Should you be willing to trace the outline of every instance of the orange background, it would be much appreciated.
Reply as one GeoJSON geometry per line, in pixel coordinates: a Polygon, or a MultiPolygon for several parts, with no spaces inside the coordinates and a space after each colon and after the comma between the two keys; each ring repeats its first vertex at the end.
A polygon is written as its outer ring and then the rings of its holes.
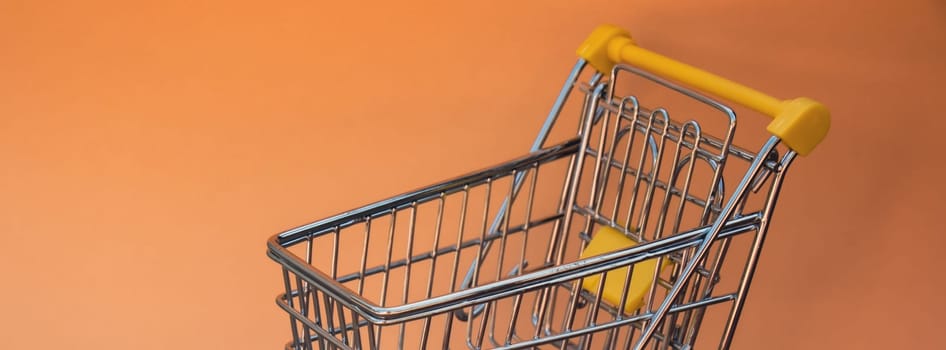
{"type": "Polygon", "coordinates": [[[629,28],[641,44],[780,96],[808,95],[823,101],[834,111],[834,127],[825,144],[791,171],[734,346],[738,349],[879,348],[937,349],[943,313],[942,226],[944,186],[936,181],[946,76],[946,6],[940,1],[595,1],[583,3],[561,1],[440,3],[423,1],[320,3],[309,1],[271,1],[252,4],[221,1],[96,1],[54,2],[4,0],[0,10],[0,348],[129,349],[277,349],[289,338],[288,321],[272,301],[281,287],[279,268],[265,256],[264,241],[273,233],[399,192],[513,157],[526,149],[573,59],[573,50],[596,23],[611,22],[629,28]]]}

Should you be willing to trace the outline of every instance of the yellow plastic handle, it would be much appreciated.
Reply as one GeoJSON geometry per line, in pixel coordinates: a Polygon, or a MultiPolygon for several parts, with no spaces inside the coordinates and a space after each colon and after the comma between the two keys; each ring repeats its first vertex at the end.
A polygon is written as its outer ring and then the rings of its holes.
{"type": "Polygon", "coordinates": [[[826,107],[817,101],[804,97],[787,100],[781,100],[724,78],[637,46],[627,31],[613,25],[603,25],[594,30],[576,52],[599,72],[608,73],[616,63],[624,63],[635,66],[667,79],[674,80],[706,93],[734,103],[742,105],[773,118],[767,129],[771,133],[781,138],[784,143],[801,155],[807,155],[824,139],[830,127],[830,113],[826,107]]]}

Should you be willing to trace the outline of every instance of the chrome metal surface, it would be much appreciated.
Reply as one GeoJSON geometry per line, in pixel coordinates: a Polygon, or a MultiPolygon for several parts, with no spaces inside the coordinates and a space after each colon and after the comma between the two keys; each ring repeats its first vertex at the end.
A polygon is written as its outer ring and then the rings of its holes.
{"type": "Polygon", "coordinates": [[[580,59],[575,65],[527,154],[503,163],[396,196],[275,235],[268,240],[267,255],[283,267],[284,292],[275,301],[289,316],[292,339],[287,349],[349,349],[428,348],[515,349],[530,348],[585,349],[618,348],[686,349],[730,346],[756,268],[786,170],[796,157],[794,151],[777,158],[781,140],[772,137],[754,152],[747,145],[735,146],[737,118],[729,106],[630,66],[618,65],[608,76],[589,71],[580,59]],[[697,119],[677,120],[672,107],[645,106],[649,100],[623,90],[632,77],[711,110],[697,119]],[[625,280],[649,279],[640,309],[623,310],[630,288],[621,289],[617,301],[605,297],[606,272],[622,268],[625,280]],[[600,227],[612,227],[638,243],[634,246],[580,259],[579,255],[600,227]],[[547,141],[569,107],[577,110],[574,138],[551,144],[547,141]],[[668,269],[646,269],[634,264],[652,259],[668,269]],[[599,276],[596,288],[583,287],[584,278],[599,276]],[[726,182],[739,184],[727,194],[726,182]]]}

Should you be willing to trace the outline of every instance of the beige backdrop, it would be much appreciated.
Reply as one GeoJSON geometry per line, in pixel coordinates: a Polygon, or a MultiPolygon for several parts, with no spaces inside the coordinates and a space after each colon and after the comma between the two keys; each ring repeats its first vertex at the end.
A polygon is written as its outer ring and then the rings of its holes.
{"type": "Polygon", "coordinates": [[[91,1],[57,2],[4,0],[0,6],[0,349],[277,349],[289,338],[288,321],[272,301],[281,286],[279,268],[264,255],[264,241],[273,233],[408,189],[513,157],[526,149],[574,57],[573,49],[596,23],[611,22],[630,28],[641,44],[781,96],[809,95],[829,105],[834,113],[833,131],[820,149],[797,163],[789,178],[734,347],[738,349],[940,349],[943,302],[943,185],[939,184],[946,66],[946,5],[941,1],[655,1],[475,1],[448,5],[433,1],[357,2],[272,1],[249,3],[222,1],[91,1]]]}

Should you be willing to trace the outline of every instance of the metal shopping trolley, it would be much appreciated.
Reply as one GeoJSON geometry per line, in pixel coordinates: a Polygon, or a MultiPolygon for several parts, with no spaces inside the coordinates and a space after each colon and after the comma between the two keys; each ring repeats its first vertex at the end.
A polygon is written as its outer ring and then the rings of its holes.
{"type": "Polygon", "coordinates": [[[636,46],[626,31],[607,25],[597,28],[578,50],[579,57],[530,151],[522,157],[277,234],[268,240],[268,255],[283,267],[284,289],[275,302],[289,314],[292,338],[286,349],[392,349],[396,348],[547,349],[655,349],[730,348],[785,174],[797,155],[808,155],[825,136],[831,121],[826,107],[806,97],[783,101],[636,46]],[[742,133],[736,145],[736,112],[713,98],[728,101],[773,118],[767,129],[773,136],[757,138],[758,148],[746,148],[757,133],[742,133]],[[577,120],[562,141],[550,141],[551,129],[569,114],[577,120]],[[664,106],[664,97],[689,103],[679,114],[664,106]],[[637,92],[656,94],[646,98],[637,92]]]}

